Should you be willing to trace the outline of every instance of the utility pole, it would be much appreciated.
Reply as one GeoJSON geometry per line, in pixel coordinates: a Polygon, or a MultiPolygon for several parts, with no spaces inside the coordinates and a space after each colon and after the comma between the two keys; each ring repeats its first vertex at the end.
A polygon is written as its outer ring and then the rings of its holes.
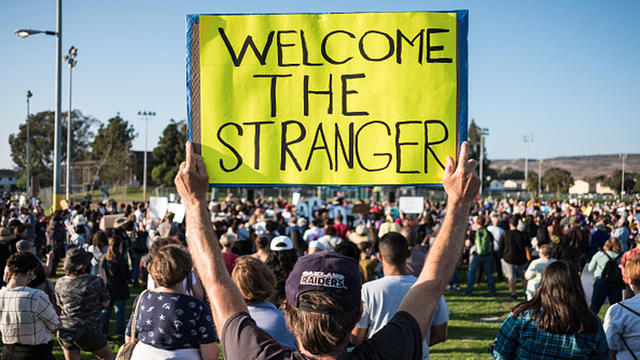
{"type": "Polygon", "coordinates": [[[483,171],[484,149],[484,137],[489,135],[489,129],[487,128],[481,128],[480,139],[480,149],[479,160],[480,164],[479,171],[479,175],[481,182],[481,184],[479,192],[480,197],[482,197],[483,187],[484,178],[483,177],[483,171]]]}
{"type": "Polygon", "coordinates": [[[524,168],[525,186],[525,190],[528,194],[528,144],[529,142],[533,142],[533,135],[523,135],[523,140],[525,148],[525,157],[524,168]]]}
{"type": "Polygon", "coordinates": [[[619,156],[622,160],[622,169],[621,186],[620,197],[622,200],[625,194],[624,186],[625,170],[625,162],[628,155],[629,154],[620,154],[619,156]]]}
{"type": "Polygon", "coordinates": [[[27,108],[26,131],[26,135],[27,139],[26,148],[26,191],[27,197],[31,195],[31,184],[30,161],[30,98],[34,95],[28,90],[26,94],[27,102],[27,108]]]}
{"type": "Polygon", "coordinates": [[[66,200],[70,203],[71,183],[71,145],[72,137],[71,139],[72,115],[72,70],[78,62],[75,59],[77,55],[77,49],[73,45],[70,49],[68,55],[63,56],[63,60],[68,63],[70,73],[69,74],[69,106],[67,124],[67,142],[66,149],[67,147],[66,162],[66,200]]]}
{"type": "Polygon", "coordinates": [[[143,177],[143,200],[145,203],[147,199],[146,195],[147,191],[147,163],[148,141],[148,122],[152,116],[154,116],[157,114],[153,111],[138,111],[138,115],[145,121],[145,147],[144,154],[143,177]]]}
{"type": "Polygon", "coordinates": [[[540,198],[542,193],[541,190],[541,183],[542,173],[541,168],[543,160],[542,157],[540,160],[539,158],[538,169],[538,195],[540,198]]]}

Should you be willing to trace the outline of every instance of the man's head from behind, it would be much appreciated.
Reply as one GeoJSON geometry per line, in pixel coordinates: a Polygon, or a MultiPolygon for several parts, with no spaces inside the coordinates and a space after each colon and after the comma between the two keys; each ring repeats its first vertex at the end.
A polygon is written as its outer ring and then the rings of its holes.
{"type": "Polygon", "coordinates": [[[410,254],[407,241],[403,235],[397,232],[389,232],[382,237],[379,242],[379,252],[382,262],[388,265],[399,266],[403,266],[406,262],[410,254]]]}
{"type": "Polygon", "coordinates": [[[283,305],[287,322],[302,348],[314,355],[322,355],[345,350],[349,333],[360,318],[361,312],[361,277],[358,266],[355,260],[334,252],[319,252],[299,258],[287,280],[285,289],[286,299],[283,305]]]}

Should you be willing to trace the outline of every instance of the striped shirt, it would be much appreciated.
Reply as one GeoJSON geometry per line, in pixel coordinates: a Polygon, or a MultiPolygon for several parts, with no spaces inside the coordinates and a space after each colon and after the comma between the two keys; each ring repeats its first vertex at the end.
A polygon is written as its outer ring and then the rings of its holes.
{"type": "Polygon", "coordinates": [[[52,331],[54,331],[59,323],[59,319],[48,297],[43,291],[24,286],[13,288],[3,287],[0,291],[0,330],[2,333],[2,343],[7,344],[37,345],[47,343],[53,339],[52,331]]]}

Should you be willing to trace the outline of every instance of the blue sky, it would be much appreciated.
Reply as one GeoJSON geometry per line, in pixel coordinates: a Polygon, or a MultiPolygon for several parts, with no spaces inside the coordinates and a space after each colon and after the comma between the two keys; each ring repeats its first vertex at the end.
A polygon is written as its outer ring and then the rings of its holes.
{"type": "MultiPolygon", "coordinates": [[[[79,49],[78,64],[74,69],[73,107],[102,121],[119,114],[134,125],[139,135],[133,144],[136,151],[144,148],[144,125],[137,115],[138,110],[153,110],[158,114],[150,125],[149,140],[153,146],[170,119],[185,120],[185,15],[195,13],[406,11],[469,9],[469,87],[470,117],[491,130],[486,142],[489,159],[524,157],[523,134],[533,135],[534,141],[529,147],[530,157],[623,153],[639,153],[640,124],[637,107],[640,102],[640,22],[637,18],[640,2],[631,0],[612,3],[601,1],[392,1],[329,1],[315,2],[293,1],[229,1],[65,0],[63,6],[63,53],[73,44],[79,49]]],[[[21,39],[12,33],[17,28],[55,29],[55,0],[0,1],[0,119],[3,130],[0,134],[0,168],[13,167],[7,141],[9,134],[16,132],[26,113],[25,92],[30,89],[34,94],[31,103],[32,113],[54,108],[55,42],[53,37],[42,35],[21,39]]],[[[63,111],[68,107],[68,68],[63,68],[63,111]]]]}

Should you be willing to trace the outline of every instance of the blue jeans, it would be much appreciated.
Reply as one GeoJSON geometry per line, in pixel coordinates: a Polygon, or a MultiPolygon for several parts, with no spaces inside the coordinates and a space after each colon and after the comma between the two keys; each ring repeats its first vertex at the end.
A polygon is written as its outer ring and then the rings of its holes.
{"type": "Polygon", "coordinates": [[[114,300],[112,299],[107,307],[102,310],[102,325],[103,333],[107,339],[109,336],[109,320],[110,322],[112,308],[116,307],[115,308],[116,326],[116,333],[119,338],[124,339],[125,327],[125,319],[126,299],[122,299],[114,300]]]}
{"type": "Polygon", "coordinates": [[[495,289],[492,266],[493,258],[491,254],[487,255],[475,255],[471,261],[468,272],[467,277],[467,287],[465,293],[470,294],[473,290],[474,284],[478,269],[481,265],[487,281],[489,287],[489,291],[490,295],[494,295],[496,290],[495,289]]]}
{"type": "Polygon", "coordinates": [[[603,280],[601,278],[597,278],[594,284],[592,297],[591,302],[590,309],[593,313],[597,315],[605,301],[608,298],[610,306],[622,300],[622,289],[608,284],[603,280]]]}
{"type": "Polygon", "coordinates": [[[139,278],[140,262],[141,258],[144,254],[132,252],[131,254],[132,268],[133,285],[134,287],[138,286],[139,282],[139,278]]]}

